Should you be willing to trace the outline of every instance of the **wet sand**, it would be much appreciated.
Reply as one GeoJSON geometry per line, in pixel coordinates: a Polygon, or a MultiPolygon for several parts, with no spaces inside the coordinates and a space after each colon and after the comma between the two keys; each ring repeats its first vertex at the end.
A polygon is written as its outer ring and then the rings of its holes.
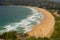
{"type": "Polygon", "coordinates": [[[39,9],[37,10],[41,12],[45,15],[45,19],[41,22],[41,24],[34,26],[34,29],[29,32],[26,33],[30,36],[33,36],[37,38],[40,37],[48,37],[49,38],[52,34],[54,30],[55,20],[55,19],[51,13],[41,8],[36,8],[39,9]]]}

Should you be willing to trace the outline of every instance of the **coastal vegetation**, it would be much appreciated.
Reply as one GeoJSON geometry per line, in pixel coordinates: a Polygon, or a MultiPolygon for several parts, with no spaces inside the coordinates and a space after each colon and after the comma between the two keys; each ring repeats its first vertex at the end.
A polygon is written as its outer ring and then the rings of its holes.
{"type": "Polygon", "coordinates": [[[55,11],[58,10],[57,13],[59,16],[60,14],[60,3],[52,2],[45,0],[47,1],[41,1],[43,0],[37,1],[35,1],[31,0],[33,1],[29,0],[24,0],[26,1],[22,0],[17,0],[19,1],[15,0],[0,0],[0,5],[21,5],[30,6],[34,6],[42,8],[44,8],[50,12],[52,13],[52,14],[55,18],[56,22],[55,26],[55,30],[51,37],[49,38],[44,37],[46,38],[40,38],[30,37],[29,38],[27,34],[22,34],[24,33],[17,34],[17,32],[15,31],[7,32],[0,35],[0,39],[7,40],[60,40],[60,17],[59,17],[55,15],[54,14],[55,11]],[[49,3],[49,4],[48,5],[48,3],[49,3]],[[19,36],[18,37],[18,35],[19,35],[19,36]]]}
{"type": "Polygon", "coordinates": [[[42,7],[44,8],[51,9],[60,9],[60,3],[52,1],[46,0],[0,0],[0,5],[21,5],[25,6],[23,5],[28,6],[35,6],[43,8],[42,7]]]}
{"type": "Polygon", "coordinates": [[[54,11],[58,10],[59,15],[60,13],[60,3],[58,2],[46,0],[0,0],[0,5],[16,5],[29,6],[33,6],[46,9],[54,10],[54,11]]]}
{"type": "Polygon", "coordinates": [[[56,22],[55,26],[55,30],[51,37],[49,38],[44,37],[46,38],[38,38],[32,37],[28,37],[28,35],[21,33],[22,34],[17,34],[17,32],[15,31],[7,32],[3,34],[0,35],[0,39],[9,40],[60,40],[60,17],[59,17],[55,15],[54,16],[54,11],[50,10],[47,11],[50,11],[55,18],[56,22]],[[17,36],[18,35],[20,36],[17,36]]]}

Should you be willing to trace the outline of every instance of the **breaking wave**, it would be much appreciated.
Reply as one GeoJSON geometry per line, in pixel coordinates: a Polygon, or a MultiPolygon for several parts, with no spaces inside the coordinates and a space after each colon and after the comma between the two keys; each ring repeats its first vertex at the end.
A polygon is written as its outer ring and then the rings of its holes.
{"type": "Polygon", "coordinates": [[[20,33],[23,29],[24,33],[31,31],[33,29],[33,25],[34,26],[41,23],[41,22],[44,18],[44,16],[41,11],[40,13],[36,8],[26,7],[30,9],[31,9],[33,14],[28,16],[26,19],[22,20],[21,21],[16,23],[11,23],[10,25],[6,25],[4,28],[6,29],[0,31],[0,33],[8,32],[14,30],[12,31],[16,31],[20,33]],[[20,29],[21,29],[21,30],[20,31],[20,29]]]}

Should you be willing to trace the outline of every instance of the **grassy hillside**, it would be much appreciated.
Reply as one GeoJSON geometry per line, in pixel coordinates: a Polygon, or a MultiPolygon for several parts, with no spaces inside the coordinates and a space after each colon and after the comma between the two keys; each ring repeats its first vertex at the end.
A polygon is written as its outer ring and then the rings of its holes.
{"type": "Polygon", "coordinates": [[[6,33],[5,33],[1,35],[0,34],[0,39],[9,40],[60,40],[60,17],[57,16],[53,14],[54,12],[53,13],[50,9],[50,11],[55,18],[56,22],[55,26],[55,30],[51,37],[52,38],[37,38],[33,37],[27,38],[29,37],[25,34],[18,34],[21,36],[17,37],[17,32],[12,32],[14,31],[6,33]]]}
{"type": "Polygon", "coordinates": [[[56,40],[60,40],[60,17],[54,16],[56,21],[55,26],[55,30],[52,36],[51,35],[51,39],[56,40]]]}

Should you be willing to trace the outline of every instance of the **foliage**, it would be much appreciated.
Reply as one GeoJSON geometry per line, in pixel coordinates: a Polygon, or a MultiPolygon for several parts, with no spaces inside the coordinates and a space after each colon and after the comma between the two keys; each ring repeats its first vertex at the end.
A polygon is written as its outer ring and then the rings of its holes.
{"type": "Polygon", "coordinates": [[[60,17],[55,16],[56,23],[55,24],[55,30],[52,36],[51,35],[51,39],[56,40],[60,40],[60,17]]]}
{"type": "Polygon", "coordinates": [[[24,0],[26,1],[22,0],[0,0],[0,5],[21,5],[25,6],[23,5],[27,6],[27,5],[31,6],[35,6],[43,8],[52,9],[60,9],[60,3],[47,0],[24,0]]]}
{"type": "MultiPolygon", "coordinates": [[[[23,36],[22,39],[17,38],[17,32],[16,31],[6,32],[6,33],[0,35],[0,37],[1,39],[5,39],[5,40],[22,40],[23,39],[24,40],[24,37],[26,38],[26,40],[60,40],[60,17],[58,17],[53,14],[54,11],[52,11],[50,9],[48,11],[50,11],[53,15],[55,17],[55,20],[56,20],[55,29],[54,33],[52,34],[51,38],[35,38],[35,37],[30,37],[29,39],[27,35],[23,36]]],[[[28,2],[25,1],[23,0],[19,0],[17,1],[17,0],[0,0],[0,2],[3,1],[3,2],[8,2],[7,4],[11,3],[10,4],[15,4],[16,5],[16,4],[19,4],[20,5],[20,4],[23,4],[23,2],[25,3],[26,6],[27,4],[29,5],[29,4],[31,4],[31,2],[29,2],[30,0],[28,0],[28,2]],[[22,1],[23,1],[23,2],[22,1]]],[[[38,4],[40,4],[40,2],[38,4]]],[[[58,5],[59,7],[60,5],[58,5]]],[[[57,5],[58,3],[56,5],[57,5]]],[[[32,2],[33,3],[33,2],[32,2]]],[[[36,2],[37,3],[37,2],[36,2]]],[[[53,3],[53,2],[52,2],[53,3]]],[[[34,3],[35,4],[35,3],[34,3]]],[[[48,3],[47,3],[48,4],[48,3]]],[[[41,5],[40,5],[41,6],[41,5]]]]}
{"type": "Polygon", "coordinates": [[[2,39],[9,40],[7,39],[12,40],[13,40],[17,38],[17,36],[15,35],[17,35],[16,31],[12,31],[10,32],[6,32],[0,35],[0,38],[2,39]]]}

